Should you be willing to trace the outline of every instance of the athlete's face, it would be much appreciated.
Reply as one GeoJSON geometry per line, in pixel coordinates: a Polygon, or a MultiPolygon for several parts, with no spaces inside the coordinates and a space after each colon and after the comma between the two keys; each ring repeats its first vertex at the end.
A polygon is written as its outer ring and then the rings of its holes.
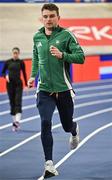
{"type": "Polygon", "coordinates": [[[45,9],[45,10],[42,11],[42,21],[45,27],[45,28],[49,29],[53,29],[52,28],[57,26],[58,24],[58,22],[60,18],[57,14],[57,12],[55,10],[51,11],[45,9]]]}
{"type": "Polygon", "coordinates": [[[13,59],[15,59],[15,60],[19,58],[19,56],[20,52],[17,50],[13,50],[12,53],[13,59]]]}

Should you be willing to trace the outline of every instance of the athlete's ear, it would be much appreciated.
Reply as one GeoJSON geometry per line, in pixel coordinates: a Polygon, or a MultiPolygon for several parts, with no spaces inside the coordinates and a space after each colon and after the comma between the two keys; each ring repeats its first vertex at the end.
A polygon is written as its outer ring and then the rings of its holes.
{"type": "Polygon", "coordinates": [[[58,16],[58,20],[60,20],[60,16],[58,16]]]}

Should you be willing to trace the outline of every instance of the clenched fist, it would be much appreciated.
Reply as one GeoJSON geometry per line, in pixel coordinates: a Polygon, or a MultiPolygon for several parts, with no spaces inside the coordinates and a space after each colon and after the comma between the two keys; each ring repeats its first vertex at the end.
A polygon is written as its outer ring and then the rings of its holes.
{"type": "Polygon", "coordinates": [[[62,54],[63,54],[59,49],[54,46],[50,46],[50,50],[51,54],[59,59],[62,59],[62,54]]]}

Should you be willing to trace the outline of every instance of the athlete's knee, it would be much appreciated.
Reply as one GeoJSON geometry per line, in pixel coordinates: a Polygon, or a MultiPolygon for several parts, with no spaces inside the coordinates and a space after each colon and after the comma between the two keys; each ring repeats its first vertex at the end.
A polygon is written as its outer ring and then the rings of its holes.
{"type": "Polygon", "coordinates": [[[69,133],[70,131],[71,133],[71,128],[69,127],[65,127],[63,126],[64,131],[69,133]]]}
{"type": "Polygon", "coordinates": [[[44,119],[43,121],[42,119],[41,126],[42,131],[47,131],[51,129],[51,121],[44,119]]]}

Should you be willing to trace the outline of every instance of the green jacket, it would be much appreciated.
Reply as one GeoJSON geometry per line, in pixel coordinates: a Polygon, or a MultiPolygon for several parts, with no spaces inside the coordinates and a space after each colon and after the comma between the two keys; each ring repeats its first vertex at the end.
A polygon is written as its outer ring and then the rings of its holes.
{"type": "Polygon", "coordinates": [[[54,29],[50,37],[51,38],[47,38],[44,27],[41,28],[34,36],[33,58],[32,59],[32,70],[31,77],[36,77],[39,71],[39,78],[38,87],[37,85],[38,90],[41,90],[49,92],[60,92],[65,91],[72,88],[70,77],[70,67],[71,63],[82,64],[84,63],[84,54],[82,48],[81,48],[73,34],[66,29],[58,26],[59,27],[54,28],[54,29]],[[56,47],[62,52],[63,52],[63,58],[58,60],[55,56],[51,55],[50,50],[50,46],[52,45],[56,47]]]}

